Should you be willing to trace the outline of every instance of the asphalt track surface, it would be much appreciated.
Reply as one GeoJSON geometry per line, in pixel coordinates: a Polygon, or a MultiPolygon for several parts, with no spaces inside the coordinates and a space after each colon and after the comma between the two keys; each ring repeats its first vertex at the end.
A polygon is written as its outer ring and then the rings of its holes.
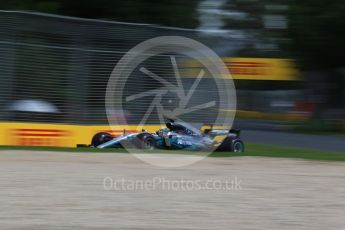
{"type": "Polygon", "coordinates": [[[308,148],[328,151],[345,152],[345,135],[326,135],[306,134],[286,132],[276,131],[271,131],[249,130],[244,129],[241,134],[244,142],[247,142],[265,144],[282,145],[286,146],[308,148]]]}
{"type": "MultiPolygon", "coordinates": [[[[180,168],[160,168],[149,165],[128,154],[96,153],[72,153],[21,151],[0,151],[0,228],[5,230],[10,229],[136,229],[144,230],[181,229],[275,229],[285,230],[298,229],[345,229],[345,164],[340,162],[328,162],[254,157],[208,158],[192,165],[180,168]],[[130,181],[152,182],[156,186],[143,188],[139,184],[136,190],[128,186],[130,181]],[[104,179],[109,177],[114,181],[125,181],[125,187],[110,187],[116,183],[103,184],[104,179]],[[229,186],[224,190],[224,185],[237,180],[236,186],[229,186]],[[211,184],[217,181],[217,186],[211,184]],[[191,182],[193,186],[186,186],[191,182]]],[[[163,156],[146,154],[149,159],[163,156]]]]}

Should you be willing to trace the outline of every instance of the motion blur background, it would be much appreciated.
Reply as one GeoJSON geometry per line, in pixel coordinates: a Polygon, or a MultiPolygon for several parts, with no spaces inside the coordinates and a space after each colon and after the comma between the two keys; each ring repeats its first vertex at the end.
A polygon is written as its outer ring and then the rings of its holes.
{"type": "MultiPolygon", "coordinates": [[[[47,145],[61,145],[56,142],[42,142],[32,135],[30,127],[24,130],[23,124],[15,126],[18,122],[87,125],[107,125],[104,102],[107,81],[117,61],[130,49],[141,42],[158,36],[169,35],[189,37],[201,42],[209,47],[222,57],[233,77],[237,91],[237,111],[235,125],[243,129],[251,129],[304,132],[313,133],[343,133],[345,129],[345,45],[345,4],[339,0],[330,1],[324,0],[190,0],[186,1],[170,0],[76,0],[72,1],[1,0],[0,5],[0,119],[3,132],[2,139],[14,132],[20,139],[16,142],[0,142],[4,144],[47,145]],[[31,142],[25,141],[30,136],[31,142]]],[[[196,76],[194,63],[181,58],[178,65],[184,67],[182,77],[196,76]]],[[[162,60],[155,62],[157,66],[150,66],[156,71],[169,72],[168,63],[162,60]]],[[[129,109],[125,113],[127,121],[134,124],[138,122],[139,116],[129,109]]],[[[45,133],[46,137],[60,135],[53,130],[45,133]]],[[[201,123],[208,120],[204,118],[199,118],[201,123]]]]}

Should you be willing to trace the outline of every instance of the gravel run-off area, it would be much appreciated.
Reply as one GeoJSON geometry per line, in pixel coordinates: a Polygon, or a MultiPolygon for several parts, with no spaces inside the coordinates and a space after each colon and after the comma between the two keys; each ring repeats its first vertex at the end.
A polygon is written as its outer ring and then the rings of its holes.
{"type": "MultiPolygon", "coordinates": [[[[158,229],[281,229],[345,229],[345,163],[257,157],[245,157],[207,158],[189,166],[174,168],[161,168],[145,163],[129,154],[95,153],[82,153],[19,151],[0,151],[0,229],[158,229]]],[[[147,158],[160,156],[147,154],[147,158]]]]}

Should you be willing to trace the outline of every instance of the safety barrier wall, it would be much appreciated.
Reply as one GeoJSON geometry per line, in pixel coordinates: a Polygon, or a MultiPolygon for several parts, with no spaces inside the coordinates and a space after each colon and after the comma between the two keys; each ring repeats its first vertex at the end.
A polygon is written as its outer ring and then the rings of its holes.
{"type": "MultiPolygon", "coordinates": [[[[120,125],[113,129],[111,127],[104,125],[76,125],[56,124],[18,123],[6,122],[4,123],[0,123],[0,145],[13,146],[43,146],[66,147],[76,147],[77,144],[90,144],[92,136],[98,132],[108,132],[114,136],[118,136],[124,133],[139,132],[138,126],[134,125],[120,125]]],[[[146,125],[142,127],[149,132],[153,132],[159,129],[161,125],[146,125]]]]}

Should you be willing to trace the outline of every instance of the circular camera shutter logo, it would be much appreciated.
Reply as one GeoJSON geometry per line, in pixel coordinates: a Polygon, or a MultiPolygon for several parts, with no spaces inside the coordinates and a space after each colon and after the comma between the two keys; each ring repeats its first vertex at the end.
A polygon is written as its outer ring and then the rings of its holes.
{"type": "MultiPolygon", "coordinates": [[[[122,57],[113,70],[107,85],[105,102],[108,121],[112,129],[116,130],[117,125],[127,125],[125,106],[132,102],[142,114],[136,130],[140,130],[152,122],[149,117],[155,112],[161,126],[163,127],[167,118],[173,119],[189,129],[193,134],[202,136],[199,128],[192,124],[195,119],[200,122],[206,111],[217,111],[214,115],[213,124],[222,127],[230,128],[233,122],[236,106],[236,93],[233,81],[227,67],[216,53],[201,43],[189,38],[178,36],[162,36],[144,41],[133,48],[122,57]],[[196,75],[192,78],[193,82],[185,83],[183,74],[177,61],[177,56],[182,56],[200,63],[195,71],[196,75]],[[204,78],[211,79],[216,87],[217,99],[209,98],[207,87],[197,89],[204,78]],[[170,68],[157,64],[153,70],[143,64],[150,59],[158,59],[162,56],[166,57],[169,62],[170,68]],[[137,85],[142,84],[141,77],[148,79],[149,87],[141,87],[142,91],[134,90],[129,96],[126,84],[137,85]],[[175,80],[159,75],[159,69],[170,69],[175,80]],[[196,97],[210,99],[197,104],[191,102],[196,91],[200,91],[196,97]],[[149,104],[140,104],[143,98],[150,100],[149,104]],[[134,72],[141,73],[133,78],[129,80],[134,72]],[[204,112],[198,118],[198,111],[204,112]],[[194,115],[186,118],[189,113],[194,115]]],[[[129,152],[144,161],[157,166],[174,167],[189,165],[202,159],[214,151],[215,147],[204,149],[192,155],[181,154],[173,151],[169,155],[165,149],[163,154],[147,154],[138,149],[138,145],[132,143],[140,141],[135,134],[130,137],[135,139],[121,144],[129,152]]],[[[193,139],[187,140],[182,139],[174,140],[178,143],[194,145],[193,139]]],[[[197,144],[207,142],[207,140],[197,140],[197,144]]],[[[149,150],[151,146],[139,146],[149,150]]],[[[145,145],[150,144],[149,140],[145,145]]]]}

